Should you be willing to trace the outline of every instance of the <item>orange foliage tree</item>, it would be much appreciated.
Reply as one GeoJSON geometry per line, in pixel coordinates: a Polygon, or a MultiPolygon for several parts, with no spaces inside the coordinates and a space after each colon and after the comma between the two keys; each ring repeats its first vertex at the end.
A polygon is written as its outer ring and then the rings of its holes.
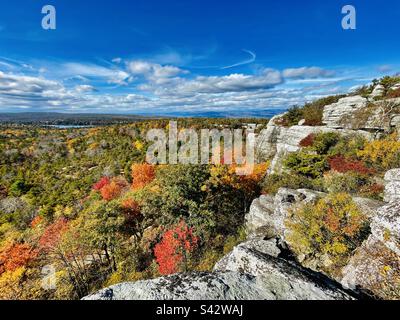
{"type": "Polygon", "coordinates": [[[21,267],[27,266],[30,263],[34,261],[37,257],[38,251],[32,247],[28,244],[24,243],[17,243],[8,246],[2,251],[0,251],[0,274],[7,271],[13,271],[21,267]]]}
{"type": "Polygon", "coordinates": [[[133,180],[132,187],[134,189],[138,189],[142,188],[152,182],[155,178],[155,168],[153,165],[147,164],[133,164],[132,167],[132,176],[133,180]]]}
{"type": "Polygon", "coordinates": [[[36,228],[38,225],[42,224],[43,220],[44,219],[40,216],[36,216],[31,222],[31,226],[32,228],[36,228]]]}
{"type": "Polygon", "coordinates": [[[119,197],[127,186],[127,185],[126,181],[120,178],[113,178],[109,184],[107,184],[101,188],[100,192],[101,194],[103,199],[107,201],[110,201],[119,197]]]}
{"type": "Polygon", "coordinates": [[[166,275],[175,273],[186,267],[188,255],[196,249],[199,239],[194,233],[193,228],[188,227],[184,221],[182,221],[172,229],[165,232],[160,243],[155,246],[154,253],[159,267],[159,271],[162,275],[166,275]]]}

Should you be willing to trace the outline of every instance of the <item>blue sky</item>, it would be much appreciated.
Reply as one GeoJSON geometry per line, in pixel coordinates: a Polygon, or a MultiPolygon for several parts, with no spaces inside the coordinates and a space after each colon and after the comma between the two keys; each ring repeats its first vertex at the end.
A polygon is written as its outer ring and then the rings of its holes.
{"type": "Polygon", "coordinates": [[[267,110],[282,109],[327,95],[346,92],[375,78],[400,72],[399,52],[400,2],[396,0],[302,1],[286,0],[278,1],[256,0],[237,1],[181,0],[170,1],[74,0],[2,0],[0,6],[0,112],[45,111],[148,114],[196,114],[216,112],[222,114],[262,114],[267,110]],[[54,5],[57,11],[57,30],[43,30],[41,26],[41,7],[47,4],[54,5]],[[341,8],[347,4],[354,5],[357,11],[357,30],[343,30],[341,26],[341,8]]]}

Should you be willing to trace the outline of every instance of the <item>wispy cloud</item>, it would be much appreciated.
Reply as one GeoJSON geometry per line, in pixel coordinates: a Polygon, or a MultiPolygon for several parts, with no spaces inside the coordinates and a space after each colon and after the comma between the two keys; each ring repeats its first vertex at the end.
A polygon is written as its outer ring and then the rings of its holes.
{"type": "Polygon", "coordinates": [[[221,66],[221,70],[228,69],[244,65],[249,64],[255,62],[256,58],[256,54],[249,50],[243,49],[242,51],[249,54],[251,56],[249,59],[241,61],[237,63],[230,65],[222,67],[221,66]]]}

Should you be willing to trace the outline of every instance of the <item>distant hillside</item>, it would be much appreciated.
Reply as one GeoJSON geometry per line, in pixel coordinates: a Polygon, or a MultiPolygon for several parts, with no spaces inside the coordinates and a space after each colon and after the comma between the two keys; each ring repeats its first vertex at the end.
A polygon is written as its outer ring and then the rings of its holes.
{"type": "Polygon", "coordinates": [[[27,112],[25,113],[0,113],[0,123],[36,124],[53,125],[99,125],[116,124],[120,123],[124,124],[152,118],[147,116],[129,115],[105,114],[70,114],[50,112],[27,112]]]}

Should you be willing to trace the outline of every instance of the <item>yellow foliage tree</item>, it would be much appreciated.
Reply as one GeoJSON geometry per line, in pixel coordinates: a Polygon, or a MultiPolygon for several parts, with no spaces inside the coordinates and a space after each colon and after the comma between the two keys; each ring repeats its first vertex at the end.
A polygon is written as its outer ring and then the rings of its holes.
{"type": "Polygon", "coordinates": [[[320,200],[315,204],[307,204],[292,211],[292,215],[284,222],[289,231],[287,239],[290,246],[298,256],[303,255],[307,258],[324,260],[322,268],[329,272],[334,271],[346,264],[353,251],[360,245],[367,235],[368,222],[367,218],[359,209],[350,195],[344,193],[332,194],[320,200]]]}
{"type": "Polygon", "coordinates": [[[364,161],[376,168],[382,170],[388,170],[400,166],[400,142],[396,133],[395,133],[380,140],[374,140],[369,142],[365,145],[364,149],[358,152],[358,156],[362,157],[364,161]]]}

